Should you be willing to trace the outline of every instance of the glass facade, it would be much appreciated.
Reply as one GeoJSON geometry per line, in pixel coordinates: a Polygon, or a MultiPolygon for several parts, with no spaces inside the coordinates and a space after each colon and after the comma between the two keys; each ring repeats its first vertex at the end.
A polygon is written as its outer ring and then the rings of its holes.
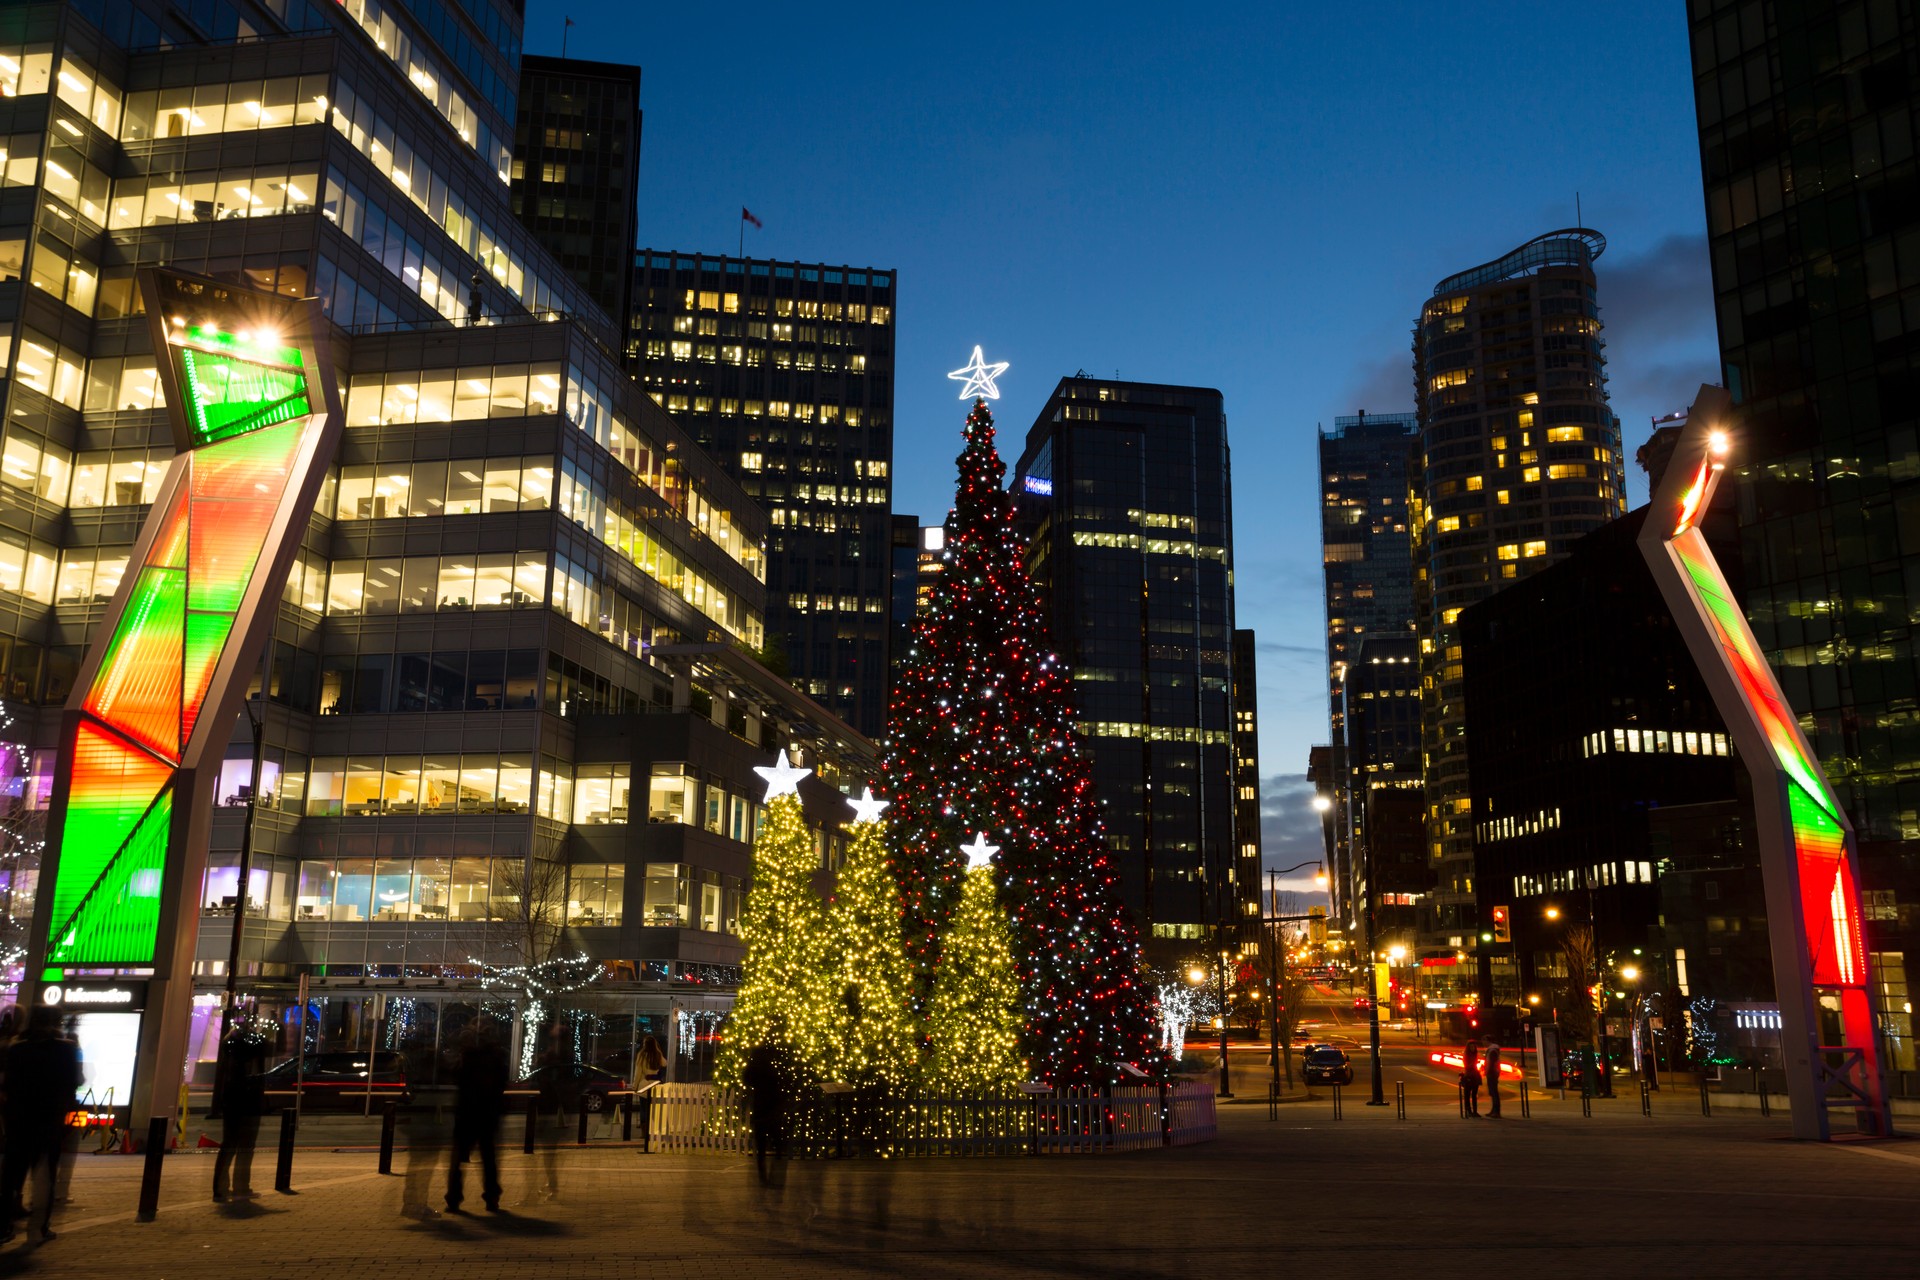
{"type": "Polygon", "coordinates": [[[1224,406],[1217,390],[1071,378],[1062,380],[1030,429],[1012,480],[1018,521],[1029,537],[1029,566],[1041,590],[1055,650],[1072,672],[1077,730],[1088,750],[1125,901],[1158,955],[1206,953],[1217,936],[1240,946],[1239,922],[1258,901],[1259,882],[1244,879],[1237,826],[1230,470],[1224,406]]]}
{"type": "Polygon", "coordinates": [[[1463,609],[1562,557],[1578,538],[1626,510],[1620,425],[1608,405],[1594,263],[1606,243],[1595,231],[1570,229],[1537,238],[1501,258],[1441,281],[1422,308],[1416,330],[1414,372],[1422,457],[1409,509],[1415,568],[1415,615],[1421,650],[1427,852],[1438,877],[1421,943],[1423,958],[1452,959],[1471,942],[1476,926],[1464,666],[1458,621],[1463,609]]]}
{"type": "Polygon", "coordinates": [[[884,730],[888,685],[894,280],[890,272],[641,250],[634,260],[628,363],[648,391],[767,509],[770,522],[767,577],[769,635],[784,654],[794,683],[861,732],[876,737],[884,730]]]}
{"type": "MultiPolygon", "coordinates": [[[[514,216],[507,153],[519,85],[519,7],[505,0],[266,0],[265,16],[246,0],[76,0],[0,10],[0,278],[0,439],[0,693],[13,720],[2,756],[27,772],[20,793],[38,800],[0,815],[6,836],[44,819],[58,716],[117,590],[139,590],[151,616],[211,617],[231,601],[176,597],[177,566],[132,551],[178,460],[134,273],[155,262],[294,297],[318,295],[335,324],[346,432],[288,579],[255,686],[266,726],[258,780],[244,720],[219,760],[197,973],[211,985],[225,969],[225,916],[247,904],[243,981],[266,986],[433,972],[471,979],[513,922],[550,918],[613,973],[651,980],[695,976],[724,993],[741,950],[734,936],[761,792],[751,769],[809,723],[810,817],[829,865],[842,847],[836,787],[871,781],[872,747],[738,651],[766,645],[768,514],[620,365],[621,334],[587,287],[514,216]],[[237,853],[248,806],[255,816],[253,870],[242,886],[237,853]]],[[[282,370],[207,335],[194,376],[222,394],[191,415],[212,450],[280,432],[282,370]]],[[[101,780],[92,819],[103,859],[157,821],[138,766],[89,738],[85,763],[101,780]]],[[[144,743],[182,728],[139,681],[93,691],[101,714],[144,743]]],[[[887,431],[888,410],[864,392],[814,421],[887,431]]],[[[39,898],[39,867],[25,858],[0,889],[16,918],[39,898]]],[[[858,317],[890,346],[891,292],[864,281],[858,317]]],[[[888,449],[870,465],[884,520],[888,449]]],[[[164,634],[117,635],[121,647],[165,644],[164,634]]]]}
{"type": "MultiPolygon", "coordinates": [[[[1881,991],[1912,989],[1912,957],[1920,952],[1920,888],[1913,853],[1920,838],[1920,723],[1910,622],[1920,604],[1920,358],[1920,245],[1914,140],[1916,31],[1911,13],[1895,5],[1761,7],[1694,0],[1688,5],[1708,231],[1725,385],[1735,398],[1734,447],[1745,615],[1859,839],[1867,934],[1881,991]]],[[[1912,1014],[1902,1002],[1884,1001],[1887,1065],[1895,1071],[1913,1071],[1912,1014]]]]}

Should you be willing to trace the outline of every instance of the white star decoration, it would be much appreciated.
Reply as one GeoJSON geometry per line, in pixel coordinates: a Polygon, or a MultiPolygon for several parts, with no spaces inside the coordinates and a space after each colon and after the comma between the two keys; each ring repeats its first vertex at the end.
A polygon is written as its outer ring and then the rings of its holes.
{"type": "Polygon", "coordinates": [[[809,769],[801,768],[790,765],[786,750],[779,751],[775,766],[755,766],[753,770],[767,782],[767,793],[765,799],[769,802],[783,795],[797,796],[797,785],[800,780],[813,772],[809,769]]]}
{"type": "Polygon", "coordinates": [[[976,344],[969,366],[948,373],[949,380],[963,380],[965,385],[958,398],[965,400],[977,395],[987,399],[997,399],[999,394],[994,380],[1009,368],[1008,362],[984,362],[982,348],[976,344]]]}
{"type": "Polygon", "coordinates": [[[991,866],[993,855],[999,852],[999,846],[988,845],[985,832],[976,833],[975,842],[971,845],[961,845],[960,850],[968,856],[968,870],[991,866]]]}
{"type": "Polygon", "coordinates": [[[891,804],[887,801],[875,799],[870,787],[865,787],[861,799],[848,798],[847,802],[856,812],[852,824],[871,823],[877,824],[881,821],[880,812],[891,804]]]}

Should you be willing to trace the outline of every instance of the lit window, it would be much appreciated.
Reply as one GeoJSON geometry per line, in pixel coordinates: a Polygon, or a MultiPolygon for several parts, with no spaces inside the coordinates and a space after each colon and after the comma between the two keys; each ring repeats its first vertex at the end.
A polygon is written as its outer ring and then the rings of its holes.
{"type": "Polygon", "coordinates": [[[1456,532],[1460,527],[1460,519],[1456,516],[1441,517],[1437,522],[1438,531],[1442,533],[1456,532]]]}
{"type": "Polygon", "coordinates": [[[741,457],[741,466],[743,470],[757,472],[763,468],[763,455],[759,452],[742,452],[741,457]]]}
{"type": "Polygon", "coordinates": [[[1510,501],[1510,492],[1507,490],[1498,490],[1496,493],[1496,503],[1500,505],[1507,505],[1510,501]]]}
{"type": "Polygon", "coordinates": [[[1530,483],[1537,483],[1540,479],[1540,468],[1536,466],[1527,468],[1523,470],[1523,482],[1530,483]]]}
{"type": "Polygon", "coordinates": [[[1518,544],[1504,544],[1497,547],[1497,556],[1499,560],[1506,561],[1516,560],[1519,556],[1519,549],[1518,544]]]}
{"type": "Polygon", "coordinates": [[[1545,555],[1547,551],[1547,545],[1544,540],[1529,541],[1524,544],[1523,551],[1524,556],[1531,558],[1545,555]]]}
{"type": "Polygon", "coordinates": [[[1465,482],[1465,488],[1469,491],[1478,491],[1482,490],[1484,481],[1482,476],[1469,476],[1465,482]]]}
{"type": "Polygon", "coordinates": [[[1547,428],[1547,439],[1549,443],[1579,442],[1583,437],[1582,428],[1578,426],[1559,426],[1547,428]]]}

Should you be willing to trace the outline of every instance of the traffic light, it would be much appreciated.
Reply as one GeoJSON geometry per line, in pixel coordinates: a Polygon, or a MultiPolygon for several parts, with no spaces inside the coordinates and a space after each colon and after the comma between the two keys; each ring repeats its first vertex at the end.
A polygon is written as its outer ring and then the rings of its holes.
{"type": "Polygon", "coordinates": [[[1492,907],[1490,912],[1493,932],[1493,940],[1497,943],[1511,943],[1511,926],[1509,908],[1504,905],[1497,905],[1492,907]]]}

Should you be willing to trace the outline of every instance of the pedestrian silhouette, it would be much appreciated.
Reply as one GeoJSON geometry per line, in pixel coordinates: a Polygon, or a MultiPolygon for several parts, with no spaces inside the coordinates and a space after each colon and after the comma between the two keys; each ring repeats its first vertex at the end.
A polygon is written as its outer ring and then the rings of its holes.
{"type": "Polygon", "coordinates": [[[759,1179],[764,1186],[770,1183],[768,1157],[784,1160],[787,1156],[787,1125],[790,1087],[787,1055],[783,1046],[768,1040],[751,1049],[742,1074],[742,1083],[747,1093],[749,1125],[759,1179]]]}
{"type": "Polygon", "coordinates": [[[1488,1118],[1501,1118],[1501,1097],[1499,1087],[1502,1048],[1498,1041],[1494,1040],[1488,1044],[1485,1056],[1485,1075],[1489,1104],[1488,1118]]]}
{"type": "Polygon", "coordinates": [[[7,1146],[0,1168],[0,1240],[13,1238],[26,1183],[33,1181],[34,1203],[29,1225],[30,1239],[52,1240],[50,1225],[56,1178],[68,1116],[74,1109],[83,1077],[77,1044],[61,1036],[58,1009],[39,1005],[31,1013],[24,1037],[9,1047],[6,1057],[4,1110],[7,1146]]]}
{"type": "Polygon", "coordinates": [[[1463,1048],[1462,1055],[1463,1067],[1460,1078],[1465,1096],[1466,1115],[1475,1117],[1480,1114],[1478,1101],[1481,1084],[1481,1076],[1479,1064],[1478,1041],[1468,1040],[1463,1048]]]}
{"type": "Polygon", "coordinates": [[[559,1147],[568,1140],[567,1117],[576,1113],[582,1104],[579,1060],[568,1042],[563,1023],[556,1021],[548,1027],[544,1046],[536,1061],[539,1111],[548,1130],[548,1139],[543,1148],[544,1194],[547,1199],[557,1198],[559,1190],[557,1177],[559,1147]]]}
{"type": "Polygon", "coordinates": [[[631,1086],[635,1092],[633,1104],[639,1111],[642,1150],[650,1150],[652,1105],[657,1091],[650,1088],[664,1083],[667,1075],[667,1059],[656,1039],[649,1034],[644,1039],[635,1057],[632,1069],[631,1086]]]}
{"type": "MultiPolygon", "coordinates": [[[[428,1096],[438,1080],[437,1061],[431,1037],[421,1036],[409,1041],[403,1049],[407,1086],[412,1098],[407,1119],[407,1164],[402,1194],[402,1215],[426,1222],[439,1216],[428,1202],[440,1159],[448,1145],[448,1127],[437,1098],[428,1096]]],[[[368,1068],[371,1073],[378,1060],[378,1053],[368,1050],[368,1068]]]]}
{"type": "Polygon", "coordinates": [[[217,1069],[216,1087],[222,1115],[222,1137],[213,1172],[212,1197],[217,1202],[252,1200],[251,1167],[265,1104],[264,1070],[267,1054],[266,1040],[252,1031],[243,1020],[235,1025],[221,1046],[217,1069]]]}
{"type": "Polygon", "coordinates": [[[456,1075],[456,1098],[452,1152],[445,1203],[449,1212],[458,1212],[463,1198],[463,1164],[477,1148],[482,1168],[482,1197],[488,1212],[500,1212],[501,1187],[498,1172],[497,1137],[504,1107],[509,1072],[506,1053],[495,1039],[470,1026],[462,1035],[460,1061],[456,1075]]]}

